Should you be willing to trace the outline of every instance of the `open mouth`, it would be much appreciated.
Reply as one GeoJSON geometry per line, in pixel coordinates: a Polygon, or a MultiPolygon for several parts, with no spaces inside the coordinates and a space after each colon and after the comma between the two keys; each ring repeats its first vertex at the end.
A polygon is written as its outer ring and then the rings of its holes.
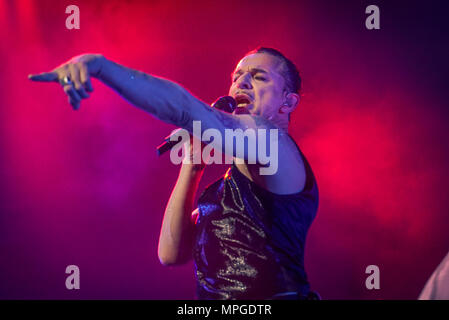
{"type": "Polygon", "coordinates": [[[247,95],[241,94],[237,95],[236,94],[235,98],[237,105],[237,107],[241,108],[242,107],[247,107],[251,102],[250,98],[247,95]]]}

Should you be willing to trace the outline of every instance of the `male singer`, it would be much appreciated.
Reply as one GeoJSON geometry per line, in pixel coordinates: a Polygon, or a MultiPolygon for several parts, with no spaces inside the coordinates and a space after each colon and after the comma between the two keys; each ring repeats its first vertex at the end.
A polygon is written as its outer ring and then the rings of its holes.
{"type": "MultiPolygon", "coordinates": [[[[258,130],[278,129],[278,168],[274,174],[266,175],[260,174],[261,162],[253,148],[246,146],[243,154],[237,154],[235,148],[225,148],[223,143],[217,145],[224,146],[220,150],[235,158],[239,156],[244,161],[235,161],[224,176],[208,187],[202,194],[195,209],[193,204],[198,185],[205,165],[184,163],[166,208],[159,241],[159,259],[165,265],[181,264],[193,258],[195,265],[197,284],[197,295],[199,299],[313,299],[319,297],[310,290],[304,266],[304,254],[306,234],[316,214],[318,203],[318,189],[311,167],[288,132],[290,113],[298,106],[301,81],[297,67],[278,50],[260,47],[244,56],[235,68],[229,93],[237,102],[237,109],[231,114],[213,108],[196,98],[176,83],[124,67],[97,54],[85,54],[75,57],[51,71],[36,75],[29,75],[32,81],[59,82],[68,96],[69,102],[75,110],[79,109],[81,100],[89,97],[92,87],[89,77],[95,77],[116,91],[131,103],[163,121],[184,128],[193,134],[193,121],[201,121],[202,131],[212,128],[218,130],[225,138],[225,129],[258,130]]],[[[268,140],[256,142],[269,144],[268,140]]]]}

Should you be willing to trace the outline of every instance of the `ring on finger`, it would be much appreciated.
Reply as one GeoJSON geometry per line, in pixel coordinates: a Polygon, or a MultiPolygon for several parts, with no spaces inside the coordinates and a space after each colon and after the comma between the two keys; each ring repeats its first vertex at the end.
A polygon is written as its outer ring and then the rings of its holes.
{"type": "Polygon", "coordinates": [[[63,78],[59,80],[59,83],[63,86],[68,85],[72,85],[73,83],[70,78],[69,76],[64,76],[63,78]]]}

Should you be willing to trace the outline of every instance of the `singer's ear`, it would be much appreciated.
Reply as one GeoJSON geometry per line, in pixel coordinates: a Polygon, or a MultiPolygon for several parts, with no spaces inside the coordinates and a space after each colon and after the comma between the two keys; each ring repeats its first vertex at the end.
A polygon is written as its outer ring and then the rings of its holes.
{"type": "Polygon", "coordinates": [[[290,93],[287,93],[284,98],[284,101],[279,110],[280,113],[290,113],[294,111],[297,107],[299,103],[300,99],[300,95],[296,93],[290,93]]]}

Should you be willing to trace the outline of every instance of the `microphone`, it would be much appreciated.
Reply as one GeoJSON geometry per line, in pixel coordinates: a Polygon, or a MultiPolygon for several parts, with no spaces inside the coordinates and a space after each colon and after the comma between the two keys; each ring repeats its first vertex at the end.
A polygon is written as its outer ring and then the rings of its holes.
{"type": "MultiPolygon", "coordinates": [[[[222,96],[212,103],[211,107],[222,111],[227,113],[231,113],[237,108],[237,104],[233,97],[229,96],[222,96]]],[[[178,141],[171,141],[170,138],[171,136],[176,134],[179,130],[183,130],[181,127],[168,136],[165,137],[163,142],[158,146],[156,151],[158,156],[160,156],[164,153],[169,150],[179,142],[180,137],[179,135],[178,141]]]]}

